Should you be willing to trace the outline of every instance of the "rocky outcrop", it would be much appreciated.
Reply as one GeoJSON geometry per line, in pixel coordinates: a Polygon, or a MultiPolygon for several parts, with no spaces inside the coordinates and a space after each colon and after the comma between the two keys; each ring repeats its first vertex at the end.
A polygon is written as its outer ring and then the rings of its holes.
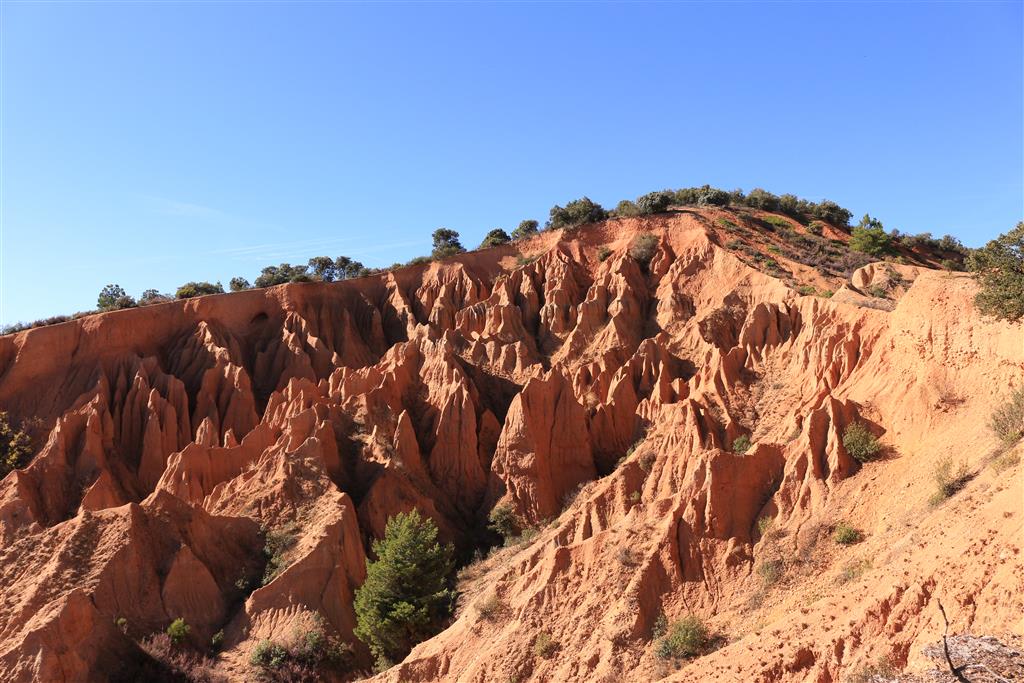
{"type": "Polygon", "coordinates": [[[386,681],[612,680],[839,681],[884,656],[901,669],[925,664],[916,654],[939,633],[935,605],[941,599],[956,630],[1021,628],[1020,464],[998,473],[986,467],[994,443],[984,428],[991,405],[1024,375],[1021,326],[980,320],[970,305],[974,285],[968,276],[884,263],[868,264],[840,283],[779,256],[779,271],[761,272],[726,247],[719,226],[732,224],[757,237],[757,216],[705,208],[616,220],[564,234],[551,230],[511,245],[346,282],[297,284],[120,311],[0,338],[0,409],[46,426],[31,463],[0,480],[0,678],[13,681],[133,680],[161,669],[138,644],[179,617],[187,620],[196,649],[224,631],[214,668],[230,680],[249,680],[251,650],[262,640],[282,642],[321,627],[353,647],[349,668],[321,671],[325,680],[349,680],[372,663],[355,632],[354,594],[364,579],[366,561],[391,516],[414,508],[432,519],[461,558],[482,557],[460,575],[460,608],[449,627],[378,678],[386,681]],[[656,656],[657,625],[692,614],[708,621],[719,647],[678,670],[656,656]],[[933,469],[947,457],[966,462],[965,489],[943,504],[930,503],[933,469]],[[883,443],[883,458],[862,465],[848,454],[842,436],[853,421],[866,425],[883,443]],[[509,506],[523,527],[523,538],[502,548],[485,524],[497,505],[509,506]],[[840,521],[861,531],[861,543],[838,547],[829,535],[840,521]],[[640,235],[657,244],[646,264],[629,254],[640,235]],[[802,279],[837,292],[831,299],[799,293],[802,279]]]}

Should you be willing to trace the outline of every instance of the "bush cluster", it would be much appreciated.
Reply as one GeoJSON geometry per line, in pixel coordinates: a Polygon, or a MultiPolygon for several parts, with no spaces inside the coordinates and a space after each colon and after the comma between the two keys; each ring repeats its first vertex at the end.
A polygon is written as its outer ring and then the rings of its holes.
{"type": "Polygon", "coordinates": [[[11,471],[26,466],[32,455],[32,442],[24,421],[18,429],[12,426],[7,412],[0,410],[0,480],[11,471]]]}
{"type": "Polygon", "coordinates": [[[213,284],[207,282],[188,282],[177,289],[175,296],[178,299],[184,299],[213,294],[221,294],[225,292],[220,282],[213,284]]]}
{"type": "Polygon", "coordinates": [[[965,486],[971,477],[970,471],[964,461],[955,466],[951,457],[946,457],[935,464],[932,474],[935,490],[929,501],[934,506],[953,496],[965,486]]]}
{"type": "Polygon", "coordinates": [[[488,232],[484,239],[481,243],[479,248],[487,248],[509,243],[511,241],[511,237],[503,229],[495,228],[488,232]]]}
{"type": "Polygon", "coordinates": [[[1024,317],[1024,222],[1019,222],[1015,228],[991,241],[983,247],[972,252],[967,261],[968,268],[974,273],[981,289],[975,298],[976,307],[985,315],[1016,322],[1024,317]]]}
{"type": "Polygon", "coordinates": [[[608,215],[602,206],[585,197],[571,201],[564,207],[557,205],[551,208],[548,221],[545,229],[554,230],[565,228],[574,228],[584,224],[599,222],[606,219],[608,215]]]}
{"type": "Polygon", "coordinates": [[[282,643],[264,639],[258,642],[251,652],[249,661],[259,680],[273,682],[291,682],[323,680],[321,672],[324,668],[346,672],[352,669],[354,652],[352,647],[333,634],[328,633],[325,621],[318,615],[316,626],[310,630],[294,633],[290,642],[282,643]]]}
{"type": "Polygon", "coordinates": [[[1011,446],[1024,437],[1024,386],[1012,391],[1005,401],[993,411],[989,424],[990,430],[1007,446],[1011,446]]]}
{"type": "Polygon", "coordinates": [[[694,615],[690,615],[668,625],[666,634],[658,641],[655,652],[657,656],[663,659],[674,659],[694,657],[702,653],[710,642],[710,632],[708,628],[700,618],[694,615]]]}
{"type": "Polygon", "coordinates": [[[881,450],[881,446],[875,436],[861,422],[853,422],[843,431],[842,442],[849,455],[860,463],[864,463],[875,459],[881,450]]]}
{"type": "Polygon", "coordinates": [[[628,254],[632,258],[644,269],[648,267],[658,247],[658,239],[653,234],[645,233],[634,238],[628,249],[628,254]]]}

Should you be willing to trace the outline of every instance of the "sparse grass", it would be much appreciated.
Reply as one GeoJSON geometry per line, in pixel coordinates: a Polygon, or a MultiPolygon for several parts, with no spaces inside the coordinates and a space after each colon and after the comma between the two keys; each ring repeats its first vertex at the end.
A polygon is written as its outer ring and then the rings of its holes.
{"type": "Polygon", "coordinates": [[[628,248],[628,255],[635,260],[646,270],[655,253],[658,245],[658,239],[652,234],[648,233],[636,236],[628,248]]]}
{"type": "Polygon", "coordinates": [[[637,554],[632,549],[625,547],[620,547],[617,553],[617,559],[621,565],[629,567],[637,565],[640,559],[637,554]]]}
{"type": "Polygon", "coordinates": [[[541,631],[535,638],[533,648],[534,654],[538,657],[548,659],[558,649],[559,645],[546,631],[541,631]]]}
{"type": "Polygon", "coordinates": [[[932,471],[932,477],[936,487],[935,491],[929,499],[930,505],[934,507],[940,504],[960,491],[970,479],[971,475],[966,463],[962,461],[955,466],[951,457],[947,457],[936,463],[932,471]]]}
{"type": "Polygon", "coordinates": [[[779,559],[764,560],[757,568],[757,572],[766,587],[771,586],[779,582],[785,573],[785,567],[783,561],[779,559]]]}
{"type": "Polygon", "coordinates": [[[758,519],[757,523],[757,527],[759,536],[763,537],[769,532],[773,525],[773,519],[769,517],[765,516],[758,519]]]}
{"type": "Polygon", "coordinates": [[[889,657],[884,657],[873,664],[863,666],[852,672],[848,679],[849,683],[881,683],[884,681],[889,681],[899,673],[889,657]]]}
{"type": "Polygon", "coordinates": [[[732,445],[732,452],[739,454],[745,454],[751,446],[751,441],[748,435],[742,435],[733,440],[732,445]]]}
{"type": "Polygon", "coordinates": [[[520,254],[517,258],[517,265],[521,267],[529,265],[536,261],[539,257],[539,255],[527,256],[520,254]]]}
{"type": "Polygon", "coordinates": [[[480,618],[489,621],[494,621],[506,610],[506,606],[496,593],[482,601],[477,603],[476,610],[480,618]]]}
{"type": "Polygon", "coordinates": [[[1008,446],[1012,445],[1024,437],[1024,386],[1011,392],[1005,402],[993,411],[990,421],[989,427],[1004,444],[1008,446]]]}
{"type": "Polygon", "coordinates": [[[847,426],[843,433],[842,442],[849,455],[860,463],[864,463],[875,459],[882,449],[876,437],[870,432],[866,426],[859,422],[854,422],[847,426]]]}
{"type": "Polygon", "coordinates": [[[656,460],[656,455],[653,453],[646,453],[640,458],[639,462],[641,469],[646,472],[650,472],[651,471],[656,460]]]}
{"type": "Polygon", "coordinates": [[[849,561],[843,568],[838,577],[837,582],[842,585],[858,579],[867,571],[872,567],[870,560],[865,559],[849,561]]]}
{"type": "Polygon", "coordinates": [[[265,535],[265,543],[263,552],[267,560],[262,581],[262,585],[268,584],[287,567],[287,553],[297,542],[297,528],[294,523],[290,523],[279,529],[267,531],[265,535]]]}
{"type": "Polygon", "coordinates": [[[629,502],[633,504],[637,504],[641,502],[641,491],[633,491],[628,498],[629,502]]]}
{"type": "Polygon", "coordinates": [[[833,540],[840,545],[853,545],[863,540],[863,535],[859,530],[845,522],[839,522],[836,526],[833,532],[833,540]]]}
{"type": "Polygon", "coordinates": [[[612,250],[606,246],[603,246],[598,249],[597,255],[599,262],[604,262],[612,254],[612,250]]]}
{"type": "Polygon", "coordinates": [[[734,239],[726,243],[727,248],[732,250],[736,250],[743,246],[744,243],[740,240],[734,239]]]}
{"type": "Polygon", "coordinates": [[[674,659],[694,657],[700,654],[707,646],[710,639],[710,631],[700,618],[694,615],[688,615],[682,619],[674,622],[669,626],[666,634],[658,641],[655,652],[658,657],[664,659],[674,659]]]}
{"type": "Polygon", "coordinates": [[[668,627],[668,622],[664,612],[659,612],[652,625],[651,637],[652,641],[661,638],[667,633],[668,627]]]}
{"type": "Polygon", "coordinates": [[[867,293],[871,296],[875,298],[887,298],[888,292],[886,288],[880,285],[874,285],[867,288],[867,293]]]}
{"type": "Polygon", "coordinates": [[[812,296],[816,294],[817,290],[813,286],[807,285],[800,285],[797,289],[798,293],[804,296],[812,296]]]}
{"type": "Polygon", "coordinates": [[[990,461],[990,465],[995,473],[1000,474],[1018,464],[1021,460],[1020,453],[1007,450],[999,453],[990,461]]]}
{"type": "Polygon", "coordinates": [[[764,218],[760,219],[774,227],[785,229],[791,229],[792,225],[790,221],[780,217],[772,215],[762,217],[764,218]]]}

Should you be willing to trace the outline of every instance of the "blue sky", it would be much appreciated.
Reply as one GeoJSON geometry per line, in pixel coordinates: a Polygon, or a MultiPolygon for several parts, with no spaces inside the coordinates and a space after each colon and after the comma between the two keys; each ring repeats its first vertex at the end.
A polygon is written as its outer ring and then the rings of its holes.
{"type": "Polygon", "coordinates": [[[492,227],[513,228],[522,218],[544,219],[550,206],[585,194],[607,206],[653,189],[704,184],[794,193],[815,200],[826,197],[906,232],[952,233],[974,247],[1012,227],[1024,214],[1022,2],[844,3],[130,3],[4,3],[2,7],[2,250],[0,254],[0,323],[93,308],[100,287],[114,281],[136,296],[147,287],[169,292],[188,280],[254,279],[263,265],[342,253],[377,267],[429,252],[430,232],[440,225],[457,230],[471,247],[492,227]]]}

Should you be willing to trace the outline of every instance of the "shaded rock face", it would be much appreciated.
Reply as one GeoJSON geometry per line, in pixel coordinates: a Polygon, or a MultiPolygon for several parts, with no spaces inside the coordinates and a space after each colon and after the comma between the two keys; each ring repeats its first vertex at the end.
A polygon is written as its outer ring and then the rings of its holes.
{"type": "MultiPolygon", "coordinates": [[[[984,427],[991,404],[1024,376],[1024,333],[1019,326],[977,320],[969,278],[919,268],[865,265],[833,300],[803,295],[724,250],[715,226],[725,210],[704,209],[604,224],[354,281],[288,285],[111,313],[0,338],[0,410],[45,421],[49,433],[30,464],[0,481],[0,679],[15,681],[131,680],[154,667],[138,643],[181,617],[197,649],[224,632],[213,667],[230,680],[252,680],[249,657],[259,640],[287,641],[317,623],[355,648],[351,666],[322,671],[325,680],[345,680],[370,667],[369,653],[354,636],[353,595],[364,579],[368,548],[396,513],[418,508],[466,558],[499,542],[485,527],[495,505],[508,506],[532,540],[495,551],[464,574],[459,610],[449,627],[379,678],[391,681],[617,681],[621,680],[838,681],[881,657],[910,669],[940,628],[934,604],[941,599],[956,630],[1022,628],[1020,465],[997,477],[982,469],[992,445],[984,427]],[[707,620],[723,646],[678,670],[656,656],[651,635],[658,623],[691,614],[707,620]],[[937,508],[929,506],[931,471],[946,455],[961,458],[978,474],[961,494],[937,508]],[[847,452],[842,435],[856,421],[883,440],[883,459],[862,465],[847,452]],[[641,265],[627,255],[632,239],[646,232],[658,239],[651,262],[641,265]],[[839,521],[858,527],[864,539],[852,548],[836,548],[829,535],[839,521]],[[891,310],[859,306],[863,291],[890,282],[891,310]],[[555,645],[556,657],[535,645],[541,632],[555,645]],[[486,619],[478,605],[502,606],[486,619]]],[[[731,223],[756,231],[754,221],[729,212],[731,223]]],[[[780,260],[796,279],[803,267],[780,260]]]]}

